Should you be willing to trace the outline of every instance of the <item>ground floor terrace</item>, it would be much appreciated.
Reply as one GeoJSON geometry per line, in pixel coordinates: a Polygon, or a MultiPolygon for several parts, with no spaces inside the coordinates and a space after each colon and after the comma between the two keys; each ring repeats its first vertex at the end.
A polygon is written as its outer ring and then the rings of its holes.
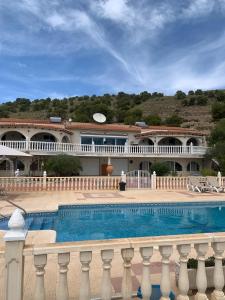
{"type": "MultiPolygon", "coordinates": [[[[198,284],[198,299],[204,299],[205,289],[205,269],[203,263],[205,258],[215,253],[218,261],[216,269],[217,287],[214,299],[224,299],[224,295],[220,293],[224,285],[220,264],[225,246],[225,237],[224,233],[188,235],[184,236],[154,238],[120,239],[106,242],[101,241],[55,244],[55,233],[51,231],[45,231],[37,232],[33,231],[28,233],[26,240],[26,246],[23,251],[25,261],[24,284],[24,299],[82,299],[98,298],[109,299],[114,296],[121,296],[125,299],[131,299],[131,294],[136,295],[137,288],[141,285],[144,293],[144,299],[149,299],[150,289],[150,284],[161,284],[161,289],[166,300],[170,287],[175,293],[180,295],[180,299],[186,299],[187,290],[186,262],[188,257],[199,257],[198,284]],[[182,266],[180,291],[177,287],[175,276],[176,264],[179,260],[182,266]]],[[[93,204],[169,202],[221,201],[225,200],[224,194],[210,193],[198,194],[184,190],[168,191],[153,191],[147,190],[129,190],[124,192],[112,191],[83,192],[65,191],[10,193],[7,197],[30,212],[53,211],[57,210],[59,205],[72,204],[93,204]]],[[[5,266],[3,232],[0,237],[1,250],[0,265],[0,299],[4,299],[4,282],[5,266]]],[[[0,213],[5,214],[11,214],[15,209],[3,199],[0,202],[0,213]]],[[[207,290],[208,294],[213,290],[207,290]]],[[[8,298],[14,300],[17,298],[8,298]]]]}

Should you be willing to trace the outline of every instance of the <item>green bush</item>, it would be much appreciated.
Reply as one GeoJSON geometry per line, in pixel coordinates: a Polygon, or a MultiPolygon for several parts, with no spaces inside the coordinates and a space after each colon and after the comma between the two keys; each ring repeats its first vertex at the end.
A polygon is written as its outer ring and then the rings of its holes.
{"type": "Polygon", "coordinates": [[[167,125],[172,126],[180,126],[183,120],[182,118],[175,114],[173,114],[173,115],[167,118],[166,119],[164,123],[167,125]]]}
{"type": "Polygon", "coordinates": [[[60,155],[53,156],[46,161],[46,170],[50,175],[59,176],[73,176],[78,175],[82,168],[79,158],[75,156],[72,156],[64,154],[58,154],[60,155]]]}
{"type": "Polygon", "coordinates": [[[214,170],[207,168],[203,168],[201,171],[201,175],[204,176],[217,176],[217,172],[214,170]]]}
{"type": "MultiPolygon", "coordinates": [[[[187,263],[187,268],[190,269],[197,269],[198,263],[197,259],[191,258],[190,258],[187,263]]],[[[212,257],[208,257],[205,261],[205,267],[210,267],[215,266],[215,257],[211,256],[212,257]]],[[[225,259],[222,259],[222,264],[224,267],[225,263],[225,259]]]]}
{"type": "Polygon", "coordinates": [[[170,169],[168,165],[165,163],[153,163],[151,166],[151,172],[154,172],[155,170],[156,174],[156,175],[161,176],[165,176],[169,174],[170,173],[170,169]]]}
{"type": "Polygon", "coordinates": [[[145,117],[144,122],[145,120],[146,124],[155,126],[157,125],[161,125],[162,121],[160,116],[158,115],[147,115],[149,116],[145,117]]]}

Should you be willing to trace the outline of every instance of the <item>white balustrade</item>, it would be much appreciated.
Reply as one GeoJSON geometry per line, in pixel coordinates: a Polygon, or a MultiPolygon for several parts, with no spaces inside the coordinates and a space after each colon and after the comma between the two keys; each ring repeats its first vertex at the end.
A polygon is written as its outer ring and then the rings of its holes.
{"type": "Polygon", "coordinates": [[[134,250],[133,248],[129,248],[127,249],[122,249],[122,251],[121,252],[124,263],[123,264],[124,268],[122,282],[122,292],[121,290],[123,300],[130,300],[132,296],[132,286],[131,267],[131,261],[134,255],[134,250]]]}
{"type": "Polygon", "coordinates": [[[114,250],[110,249],[108,250],[103,250],[101,251],[101,255],[103,263],[103,271],[101,287],[101,299],[104,300],[110,300],[112,295],[111,278],[110,269],[111,271],[111,262],[113,258],[114,250]]]}
{"type": "Polygon", "coordinates": [[[188,294],[189,286],[188,272],[187,267],[188,255],[191,249],[191,245],[187,244],[188,245],[183,244],[185,245],[178,245],[178,247],[177,247],[180,257],[180,270],[178,282],[179,292],[179,296],[178,294],[177,300],[189,300],[188,294]]]}
{"type": "Polygon", "coordinates": [[[34,299],[37,300],[45,300],[45,290],[44,279],[45,271],[44,269],[47,262],[47,254],[42,254],[40,255],[34,255],[34,263],[36,270],[36,282],[34,294],[34,299]]]}
{"type": "Polygon", "coordinates": [[[67,279],[68,265],[70,261],[70,253],[59,253],[58,255],[59,273],[58,285],[56,295],[56,300],[69,300],[69,295],[67,279]]]}
{"type": "Polygon", "coordinates": [[[83,251],[85,252],[80,252],[80,261],[82,266],[81,269],[81,276],[80,291],[80,295],[79,299],[82,300],[90,300],[91,296],[90,285],[90,281],[89,274],[90,266],[89,266],[92,259],[92,252],[90,251],[83,251]]]}
{"type": "Polygon", "coordinates": [[[203,243],[199,244],[195,244],[195,248],[197,253],[198,265],[196,277],[196,284],[198,291],[196,295],[195,296],[195,300],[206,300],[208,299],[205,292],[206,292],[207,286],[207,281],[205,265],[205,256],[207,252],[208,248],[208,243],[203,243]]]}
{"type": "Polygon", "coordinates": [[[143,260],[142,264],[143,264],[142,278],[141,282],[141,286],[142,298],[145,300],[151,299],[150,298],[152,291],[150,276],[150,267],[149,269],[150,263],[150,259],[153,253],[153,247],[141,247],[140,250],[141,255],[143,260]]]}
{"type": "Polygon", "coordinates": [[[170,276],[169,263],[170,263],[169,259],[172,253],[172,246],[160,246],[159,249],[160,253],[162,257],[162,270],[160,287],[162,295],[160,299],[161,300],[170,300],[169,295],[171,291],[171,285],[170,276]]]}
{"type": "Polygon", "coordinates": [[[214,283],[215,289],[212,294],[212,297],[210,297],[214,300],[225,300],[225,296],[223,291],[224,285],[224,276],[222,263],[223,255],[225,248],[225,242],[215,242],[211,244],[215,254],[215,260],[214,279],[214,283]]]}
{"type": "Polygon", "coordinates": [[[19,150],[24,151],[38,152],[69,153],[75,153],[80,155],[84,154],[95,155],[105,155],[109,154],[117,156],[117,155],[124,154],[128,155],[131,154],[135,156],[142,156],[146,155],[155,156],[176,156],[203,155],[207,152],[207,147],[199,146],[177,146],[157,145],[159,146],[151,145],[148,146],[144,145],[106,145],[84,144],[60,143],[54,142],[32,141],[0,141],[0,145],[2,145],[19,150]]]}

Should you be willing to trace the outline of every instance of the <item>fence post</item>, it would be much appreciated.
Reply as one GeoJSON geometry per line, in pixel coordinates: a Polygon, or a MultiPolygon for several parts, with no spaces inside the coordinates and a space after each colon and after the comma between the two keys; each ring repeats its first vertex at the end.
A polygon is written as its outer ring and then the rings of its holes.
{"type": "Polygon", "coordinates": [[[154,170],[153,173],[151,177],[151,186],[152,190],[156,190],[157,189],[156,182],[156,173],[154,170]]]}
{"type": "Polygon", "coordinates": [[[47,172],[45,171],[43,171],[43,190],[46,190],[47,183],[46,185],[47,179],[47,172]]]}
{"type": "Polygon", "coordinates": [[[222,178],[220,170],[217,175],[219,187],[220,187],[224,184],[222,184],[222,178]]]}
{"type": "Polygon", "coordinates": [[[5,300],[23,300],[23,287],[24,267],[24,263],[23,250],[26,237],[27,233],[27,230],[25,230],[25,222],[20,209],[16,209],[13,213],[8,223],[9,230],[6,233],[4,237],[5,245],[5,267],[6,271],[5,282],[5,300]]]}

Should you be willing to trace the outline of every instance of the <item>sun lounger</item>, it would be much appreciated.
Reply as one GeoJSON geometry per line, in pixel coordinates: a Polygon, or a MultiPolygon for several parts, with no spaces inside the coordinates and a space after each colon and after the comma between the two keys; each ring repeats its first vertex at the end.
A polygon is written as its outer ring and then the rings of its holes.
{"type": "Polygon", "coordinates": [[[203,192],[207,192],[211,190],[211,187],[208,185],[207,178],[198,176],[191,176],[189,177],[188,190],[196,191],[200,193],[203,192]]]}
{"type": "Polygon", "coordinates": [[[217,192],[217,193],[222,192],[224,192],[224,187],[220,186],[218,180],[219,179],[215,176],[207,176],[207,180],[208,184],[211,188],[211,190],[217,192]]]}

